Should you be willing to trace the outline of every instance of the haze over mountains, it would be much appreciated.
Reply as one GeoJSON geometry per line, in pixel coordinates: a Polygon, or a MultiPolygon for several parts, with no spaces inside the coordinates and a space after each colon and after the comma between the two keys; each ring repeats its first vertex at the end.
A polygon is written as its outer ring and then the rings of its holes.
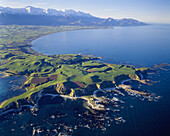
{"type": "Polygon", "coordinates": [[[30,25],[71,25],[90,26],[132,26],[145,25],[145,23],[137,21],[138,20],[132,19],[125,19],[127,18],[121,19],[117,19],[109,18],[107,19],[96,17],[88,13],[80,12],[82,11],[77,11],[70,9],[66,10],[46,9],[38,8],[30,6],[28,6],[24,8],[19,8],[1,7],[0,5],[0,24],[3,25],[7,24],[30,25]]]}

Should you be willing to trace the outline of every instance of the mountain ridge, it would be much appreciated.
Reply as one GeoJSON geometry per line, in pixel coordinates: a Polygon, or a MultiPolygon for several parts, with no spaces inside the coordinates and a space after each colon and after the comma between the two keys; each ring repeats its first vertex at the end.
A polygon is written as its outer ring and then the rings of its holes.
{"type": "Polygon", "coordinates": [[[24,8],[16,8],[4,7],[0,6],[0,14],[19,14],[40,15],[59,16],[70,16],[68,15],[83,16],[92,17],[92,15],[91,14],[79,11],[76,11],[72,9],[60,10],[49,8],[45,9],[41,8],[37,8],[32,6],[27,6],[24,8]]]}
{"type": "Polygon", "coordinates": [[[19,8],[1,7],[0,5],[0,25],[10,25],[14,24],[21,25],[47,25],[51,26],[70,25],[89,26],[137,26],[146,25],[146,24],[137,20],[130,18],[117,19],[109,18],[104,18],[96,17],[88,13],[83,12],[79,11],[76,11],[72,9],[63,10],[49,9],[35,8],[37,7],[28,6],[24,8],[19,8]]]}

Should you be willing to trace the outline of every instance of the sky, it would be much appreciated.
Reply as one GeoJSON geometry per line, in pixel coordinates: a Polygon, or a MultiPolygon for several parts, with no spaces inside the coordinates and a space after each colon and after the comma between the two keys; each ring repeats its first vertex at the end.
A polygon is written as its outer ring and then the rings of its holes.
{"type": "Polygon", "coordinates": [[[28,6],[33,6],[37,7],[44,8],[64,9],[73,9],[77,11],[81,11],[86,12],[98,17],[108,18],[109,17],[117,19],[124,18],[132,18],[137,19],[140,21],[154,23],[170,23],[170,0],[0,0],[0,6],[8,7],[21,8],[28,6]]]}

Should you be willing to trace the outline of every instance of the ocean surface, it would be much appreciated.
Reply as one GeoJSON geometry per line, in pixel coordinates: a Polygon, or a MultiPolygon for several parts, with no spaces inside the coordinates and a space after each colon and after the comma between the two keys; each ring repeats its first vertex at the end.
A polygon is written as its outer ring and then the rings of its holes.
{"type": "MultiPolygon", "coordinates": [[[[45,36],[33,41],[33,49],[38,52],[50,55],[59,54],[75,54],[79,53],[86,54],[94,54],[92,55],[103,57],[101,61],[109,63],[124,64],[129,64],[138,67],[142,66],[149,67],[154,67],[154,64],[170,63],[170,25],[147,25],[149,26],[131,27],[116,27],[112,29],[85,30],[81,30],[57,33],[45,36]]],[[[142,101],[140,99],[133,97],[128,97],[120,98],[125,101],[124,108],[118,113],[118,116],[122,116],[126,121],[125,123],[117,124],[113,122],[110,127],[109,125],[104,132],[97,129],[79,128],[74,130],[72,135],[77,136],[101,136],[99,135],[108,136],[170,136],[170,70],[166,71],[159,69],[154,75],[150,75],[147,77],[155,82],[152,86],[142,86],[142,89],[149,90],[159,96],[161,96],[160,100],[156,102],[142,101]]],[[[26,110],[19,114],[10,114],[0,118],[0,134],[3,136],[14,135],[21,136],[32,135],[33,128],[45,128],[48,133],[48,130],[53,131],[58,125],[64,122],[68,127],[77,123],[75,121],[82,121],[81,119],[77,120],[75,119],[79,117],[75,115],[75,109],[78,112],[85,109],[81,108],[81,102],[77,103],[68,99],[64,102],[62,98],[59,98],[59,102],[56,104],[45,104],[41,105],[38,116],[34,116],[26,110]],[[52,120],[50,116],[54,114],[59,117],[52,120]]],[[[0,96],[6,92],[5,87],[1,86],[0,96]]],[[[3,80],[0,79],[0,84],[5,84],[3,80]]],[[[41,133],[36,135],[42,135],[41,133]]],[[[51,133],[50,133],[52,135],[56,135],[51,133]]]]}
{"type": "Polygon", "coordinates": [[[75,54],[79,53],[86,54],[94,54],[92,55],[103,57],[103,61],[109,63],[126,63],[131,64],[137,66],[152,66],[155,64],[166,63],[170,62],[170,25],[147,25],[149,26],[126,27],[114,27],[114,29],[109,29],[87,30],[82,30],[63,32],[53,34],[42,37],[32,42],[33,46],[32,49],[38,52],[50,55],[53,54],[75,54]]]}
{"type": "Polygon", "coordinates": [[[0,103],[9,98],[20,95],[26,91],[25,89],[20,89],[21,85],[22,86],[26,79],[25,77],[9,77],[11,76],[3,78],[2,77],[1,73],[0,75],[0,103]]]}

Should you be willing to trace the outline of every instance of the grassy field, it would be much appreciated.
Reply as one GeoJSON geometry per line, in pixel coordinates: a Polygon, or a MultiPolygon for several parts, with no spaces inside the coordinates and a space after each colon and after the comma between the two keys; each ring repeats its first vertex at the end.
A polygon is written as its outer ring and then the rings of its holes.
{"type": "Polygon", "coordinates": [[[50,86],[58,84],[62,85],[66,85],[69,89],[80,90],[92,84],[96,84],[100,85],[105,81],[109,81],[113,82],[116,77],[122,75],[128,75],[132,77],[136,75],[136,71],[141,70],[141,71],[146,70],[146,68],[136,69],[131,66],[111,64],[105,64],[94,60],[99,59],[99,58],[88,55],[66,54],[68,55],[57,55],[49,56],[45,55],[35,54],[31,52],[24,52],[22,47],[29,47],[30,42],[34,39],[43,35],[56,32],[63,31],[82,29],[89,29],[94,27],[56,27],[34,26],[13,26],[0,26],[0,71],[11,76],[18,75],[22,75],[28,77],[23,88],[27,89],[27,92],[23,93],[22,95],[11,98],[1,103],[0,108],[2,108],[13,102],[17,102],[20,99],[26,98],[34,93],[39,91],[50,86]]]}

